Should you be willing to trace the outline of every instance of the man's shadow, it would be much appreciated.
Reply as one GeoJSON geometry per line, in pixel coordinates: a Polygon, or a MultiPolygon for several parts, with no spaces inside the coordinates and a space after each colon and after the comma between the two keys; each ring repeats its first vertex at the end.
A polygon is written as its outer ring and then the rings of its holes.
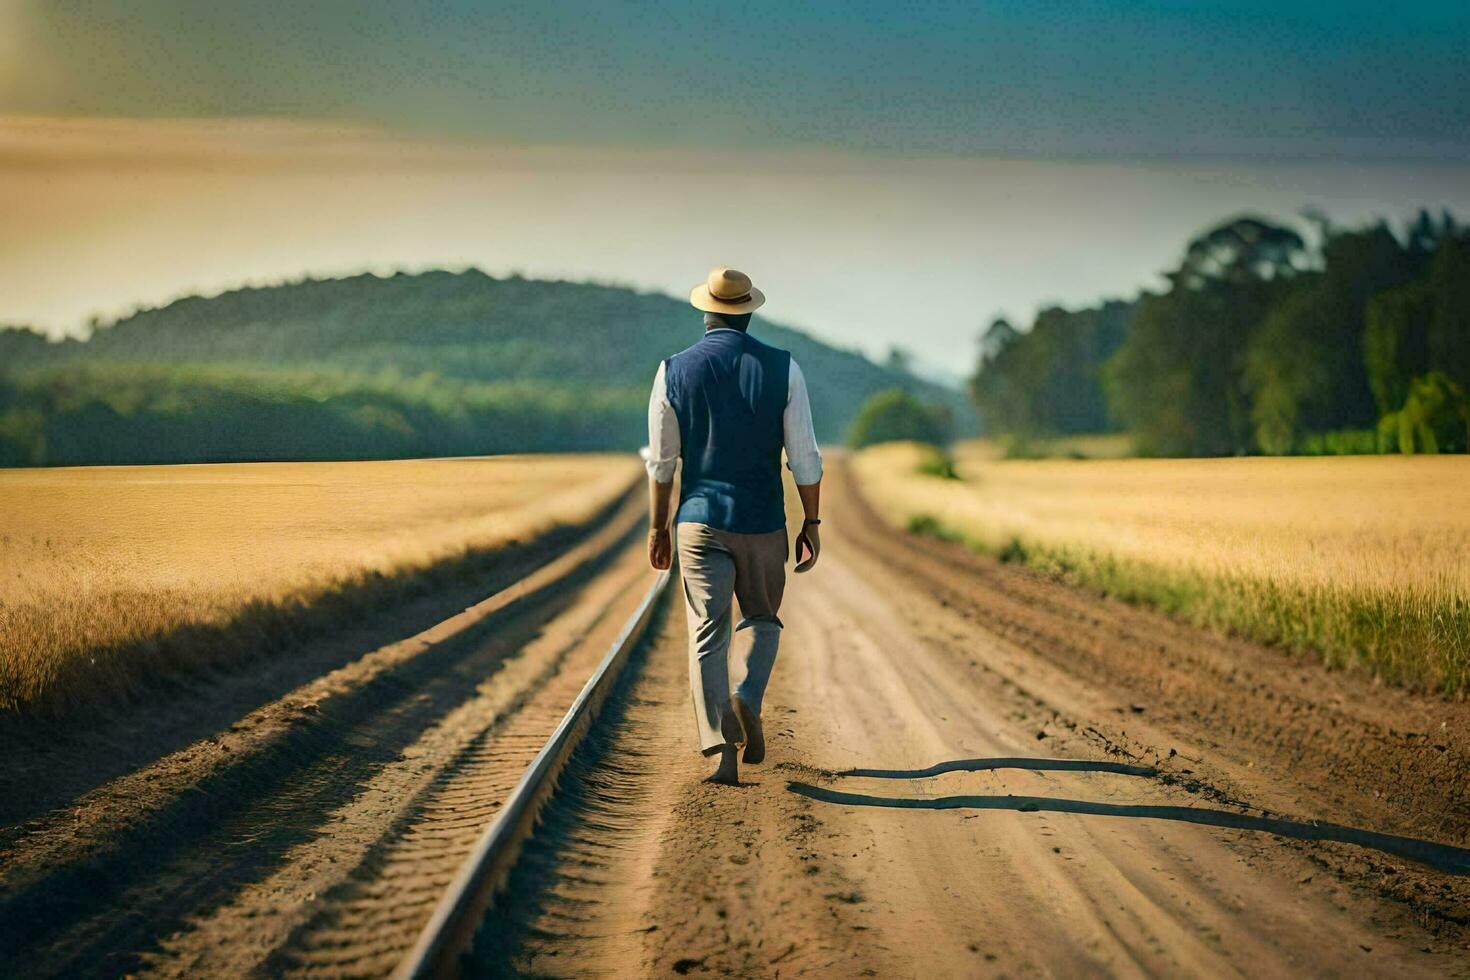
{"type": "MultiPolygon", "coordinates": [[[[1308,823],[1279,818],[1263,817],[1201,807],[1101,803],[1061,798],[1003,795],[963,795],[929,798],[899,798],[853,793],[792,781],[787,783],[790,791],[820,802],[839,805],[932,810],[971,809],[1074,813],[1092,815],[1158,819],[1268,833],[1301,840],[1342,842],[1370,848],[1424,864],[1453,875],[1470,875],[1470,849],[1322,822],[1308,823]]],[[[924,778],[951,772],[969,772],[1005,769],[1102,772],[1143,777],[1158,776],[1156,769],[1108,762],[1013,757],[948,761],[920,770],[854,769],[831,774],[838,777],[902,779],[924,778]]]]}

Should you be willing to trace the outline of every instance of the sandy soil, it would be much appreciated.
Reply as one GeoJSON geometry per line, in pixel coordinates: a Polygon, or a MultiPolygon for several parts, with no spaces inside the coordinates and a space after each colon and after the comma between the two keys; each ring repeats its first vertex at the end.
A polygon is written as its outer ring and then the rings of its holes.
{"type": "MultiPolygon", "coordinates": [[[[486,929],[478,966],[486,973],[889,976],[1052,975],[1470,975],[1469,879],[1355,844],[1294,840],[1320,833],[1319,820],[1446,845],[1465,845],[1465,706],[1389,692],[1271,651],[1215,638],[960,552],[947,554],[879,527],[837,473],[830,492],[828,549],[816,574],[792,581],[783,617],[788,627],[768,707],[769,758],[732,789],[699,784],[705,765],[692,748],[680,609],[668,616],[616,732],[584,767],[584,783],[548,822],[549,836],[486,929]],[[1436,719],[1434,738],[1404,738],[1389,722],[1423,732],[1436,719]],[[872,770],[917,770],[969,760],[952,771],[878,774],[872,770]]],[[[1442,849],[1435,860],[1464,861],[1468,853],[1442,849]]]]}

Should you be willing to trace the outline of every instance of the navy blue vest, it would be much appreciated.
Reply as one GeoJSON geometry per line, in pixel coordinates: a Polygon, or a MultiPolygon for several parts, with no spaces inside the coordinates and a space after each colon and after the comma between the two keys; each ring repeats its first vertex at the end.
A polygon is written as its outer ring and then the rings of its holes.
{"type": "Polygon", "coordinates": [[[787,404],[790,355],[731,328],[708,331],[701,341],[665,361],[666,394],[679,422],[683,465],[677,522],[692,522],[737,533],[761,533],[784,529],[785,519],[781,466],[784,412],[787,404]]]}

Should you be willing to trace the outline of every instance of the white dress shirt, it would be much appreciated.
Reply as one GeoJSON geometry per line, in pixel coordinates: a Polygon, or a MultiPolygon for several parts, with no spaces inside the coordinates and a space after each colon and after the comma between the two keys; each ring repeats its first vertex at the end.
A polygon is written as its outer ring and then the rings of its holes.
{"type": "MultiPolygon", "coordinates": [[[[817,484],[823,476],[822,457],[817,445],[807,387],[801,370],[794,358],[790,361],[787,400],[783,415],[783,438],[787,464],[797,485],[817,484]]],[[[668,398],[664,365],[661,361],[654,379],[648,408],[649,446],[646,461],[647,472],[660,484],[668,483],[673,480],[681,449],[681,438],[677,416],[668,398]]]]}

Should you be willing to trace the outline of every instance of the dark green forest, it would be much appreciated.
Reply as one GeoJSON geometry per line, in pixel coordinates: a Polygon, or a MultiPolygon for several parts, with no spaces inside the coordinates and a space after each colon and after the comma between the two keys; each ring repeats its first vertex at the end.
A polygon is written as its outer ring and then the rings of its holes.
{"type": "MultiPolygon", "coordinates": [[[[0,466],[285,459],[312,460],[634,448],[645,442],[648,388],[659,360],[698,340],[701,315],[670,297],[611,286],[490,276],[474,270],[303,281],[184,299],[95,327],[90,339],[52,343],[27,330],[0,330],[0,466]]],[[[809,388],[820,439],[839,441],[867,396],[897,386],[949,407],[963,430],[974,431],[974,416],[963,396],[758,318],[751,332],[791,352],[817,382],[809,388]]]]}
{"type": "Polygon", "coordinates": [[[1126,431],[1143,454],[1193,456],[1265,453],[1465,452],[1470,436],[1470,233],[1447,214],[1436,220],[1424,212],[1398,234],[1385,223],[1341,229],[1318,217],[1314,245],[1293,229],[1250,215],[1229,220],[1188,242],[1178,266],[1165,274],[1166,289],[1082,310],[1043,309],[1024,332],[999,318],[985,332],[971,391],[989,431],[1020,444],[1047,436],[1126,431]]]}

